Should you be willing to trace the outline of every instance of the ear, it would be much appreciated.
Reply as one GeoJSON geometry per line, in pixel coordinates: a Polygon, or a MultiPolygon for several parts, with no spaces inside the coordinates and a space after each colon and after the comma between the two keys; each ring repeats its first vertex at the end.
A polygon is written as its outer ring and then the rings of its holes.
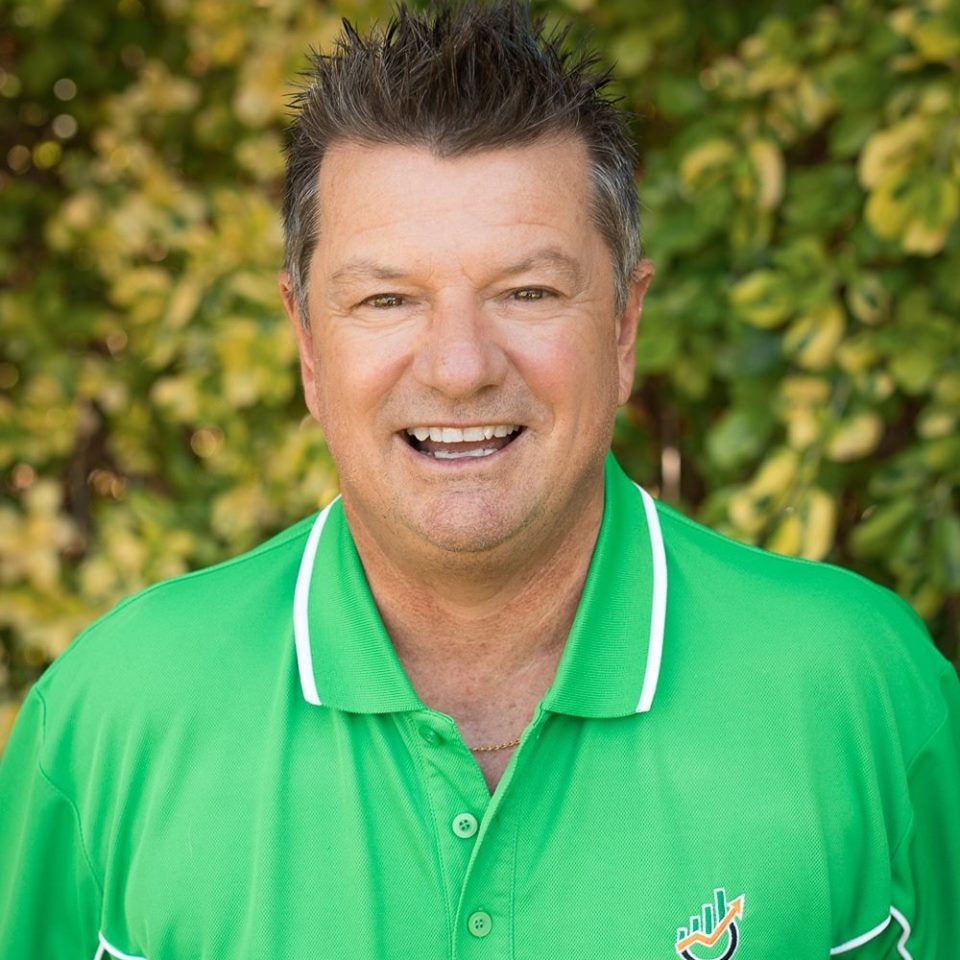
{"type": "Polygon", "coordinates": [[[637,264],[630,282],[625,307],[617,322],[617,342],[619,377],[618,404],[623,405],[628,401],[632,393],[635,369],[636,339],[644,298],[655,273],[653,262],[647,259],[641,259],[637,264]]]}
{"type": "Polygon", "coordinates": [[[317,401],[317,391],[318,371],[311,327],[302,316],[300,307],[294,294],[292,281],[288,271],[282,271],[278,278],[280,292],[286,313],[296,336],[298,345],[301,375],[306,405],[314,418],[318,418],[317,401]]]}

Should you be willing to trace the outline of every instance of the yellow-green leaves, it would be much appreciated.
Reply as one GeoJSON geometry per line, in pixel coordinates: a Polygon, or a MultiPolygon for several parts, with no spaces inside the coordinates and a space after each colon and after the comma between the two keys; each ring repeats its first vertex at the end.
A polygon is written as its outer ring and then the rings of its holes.
{"type": "Polygon", "coordinates": [[[942,249],[950,229],[955,223],[960,205],[960,192],[956,183],[946,175],[929,172],[921,179],[917,179],[915,174],[905,172],[887,177],[870,195],[866,209],[866,220],[877,235],[885,239],[898,240],[905,252],[926,255],[935,254],[942,249]]]}
{"type": "Polygon", "coordinates": [[[747,535],[754,535],[764,528],[772,516],[788,503],[802,461],[796,451],[784,447],[774,451],[765,459],[752,479],[731,498],[729,506],[730,517],[739,529],[747,535]]]}
{"type": "Polygon", "coordinates": [[[812,487],[801,494],[795,506],[790,507],[784,514],[765,543],[766,548],[775,552],[801,557],[811,560],[823,560],[834,545],[837,515],[837,504],[833,497],[820,488],[812,487]]]}
{"type": "Polygon", "coordinates": [[[784,191],[785,167],[782,153],[776,142],[768,138],[756,138],[748,144],[747,151],[758,183],[757,201],[760,208],[766,211],[772,211],[780,204],[784,191]]]}
{"type": "Polygon", "coordinates": [[[730,132],[724,136],[705,136],[685,151],[679,160],[679,178],[680,194],[703,219],[705,224],[722,230],[737,249],[756,249],[766,244],[772,225],[772,214],[779,207],[784,195],[786,171],[782,150],[774,137],[758,135],[749,128],[730,132]]]}
{"type": "Polygon", "coordinates": [[[786,377],[781,383],[776,403],[778,413],[786,428],[786,437],[789,445],[794,451],[802,452],[819,443],[822,438],[828,416],[828,404],[831,394],[831,383],[823,377],[795,375],[786,377]]]}
{"type": "Polygon", "coordinates": [[[886,180],[898,178],[909,171],[921,160],[928,150],[934,131],[932,123],[924,116],[912,115],[886,129],[878,131],[868,140],[860,157],[858,171],[861,184],[868,189],[874,189],[886,180]]]}
{"type": "Polygon", "coordinates": [[[876,273],[864,271],[858,271],[848,284],[846,292],[846,302],[853,316],[863,324],[874,325],[883,321],[888,316],[890,299],[889,294],[882,281],[876,273]]]}
{"type": "Polygon", "coordinates": [[[367,21],[388,12],[385,4],[346,1],[336,9],[286,0],[244,7],[207,0],[164,0],[146,20],[135,2],[22,3],[6,34],[18,62],[0,67],[0,109],[19,119],[14,138],[0,153],[0,276],[0,733],[2,750],[7,700],[21,691],[85,624],[132,590],[237,553],[334,496],[337,480],[318,429],[304,424],[293,336],[284,317],[275,282],[282,255],[278,205],[288,95],[311,43],[328,47],[343,12],[367,21]]]}
{"type": "Polygon", "coordinates": [[[284,401],[290,398],[294,389],[296,347],[293,335],[287,324],[261,325],[241,316],[223,317],[223,333],[216,341],[216,349],[222,374],[221,381],[224,398],[229,406],[240,409],[259,403],[284,401]]]}
{"type": "Polygon", "coordinates": [[[929,63],[948,63],[960,56],[960,22],[950,4],[941,0],[917,0],[917,2],[905,3],[890,14],[890,24],[896,31],[909,40],[921,59],[929,63]]]}
{"type": "Polygon", "coordinates": [[[933,255],[942,249],[960,211],[960,189],[957,184],[956,163],[960,155],[960,140],[943,114],[944,109],[952,109],[955,116],[960,104],[956,95],[936,89],[919,105],[929,107],[931,111],[914,113],[876,133],[867,142],[859,163],[860,182],[869,192],[865,213],[866,222],[879,237],[898,242],[906,253],[933,255]]]}
{"type": "Polygon", "coordinates": [[[835,302],[827,302],[806,313],[793,322],[785,334],[783,342],[786,354],[792,357],[799,367],[812,370],[822,370],[832,365],[836,359],[836,351],[843,338],[846,324],[843,309],[835,302]]]}
{"type": "Polygon", "coordinates": [[[850,461],[864,457],[873,452],[879,443],[883,434],[883,421],[877,413],[869,410],[861,410],[842,420],[833,431],[826,446],[826,454],[830,459],[840,462],[850,461]]]}
{"type": "MultiPolygon", "coordinates": [[[[663,401],[667,423],[678,406],[688,434],[683,468],[709,487],[702,514],[730,533],[786,553],[845,561],[852,555],[867,573],[894,585],[940,630],[960,631],[953,609],[960,597],[949,576],[960,485],[960,117],[960,60],[955,52],[960,26],[945,0],[914,0],[893,10],[869,4],[822,5],[803,18],[761,17],[748,37],[701,68],[701,83],[710,100],[679,138],[650,153],[640,194],[651,198],[651,251],[662,241],[668,266],[659,272],[649,311],[658,324],[642,334],[650,357],[666,342],[671,372],[713,343],[712,379],[699,395],[712,399],[707,412],[679,389],[663,401]],[[675,284],[687,289],[693,276],[705,294],[699,302],[674,297],[675,284]],[[706,320],[718,294],[727,302],[725,321],[706,320]],[[674,309],[658,310],[657,295],[674,309]]],[[[649,387],[643,403],[656,403],[649,387]]]]}
{"type": "Polygon", "coordinates": [[[723,174],[737,157],[737,148],[731,140],[723,138],[712,138],[701,143],[683,157],[680,168],[681,179],[688,190],[694,190],[702,186],[709,177],[715,178],[723,174]]]}
{"type": "Polygon", "coordinates": [[[745,322],[757,327],[768,329],[777,327],[783,324],[793,312],[795,301],[789,280],[780,272],[768,269],[753,271],[734,285],[730,291],[730,302],[737,314],[745,322]]]}

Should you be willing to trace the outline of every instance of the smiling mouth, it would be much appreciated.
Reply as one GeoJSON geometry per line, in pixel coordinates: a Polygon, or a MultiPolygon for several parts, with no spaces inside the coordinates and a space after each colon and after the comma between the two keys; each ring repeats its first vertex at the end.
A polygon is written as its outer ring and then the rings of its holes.
{"type": "Polygon", "coordinates": [[[419,426],[407,428],[403,435],[409,444],[421,454],[435,458],[451,460],[488,457],[512,443],[524,431],[522,426],[497,424],[462,428],[443,426],[419,426]]]}

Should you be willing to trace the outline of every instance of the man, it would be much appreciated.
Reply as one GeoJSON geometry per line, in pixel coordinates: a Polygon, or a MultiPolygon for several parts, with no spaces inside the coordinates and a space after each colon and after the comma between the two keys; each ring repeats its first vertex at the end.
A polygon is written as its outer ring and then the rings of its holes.
{"type": "Polygon", "coordinates": [[[622,118],[602,94],[603,82],[528,23],[524,8],[505,4],[420,17],[402,11],[383,35],[361,38],[349,29],[334,56],[317,58],[291,134],[284,208],[288,253],[281,294],[298,336],[307,405],[323,427],[341,476],[341,498],[243,558],[157,586],[126,602],[89,629],[46,674],[25,703],[0,778],[0,948],[4,957],[231,958],[733,958],[956,958],[960,878],[958,680],[901,601],[845,571],[773,556],[727,541],[659,505],[626,478],[608,454],[615,410],[631,393],[635,328],[653,268],[639,257],[631,157],[622,118]]]}

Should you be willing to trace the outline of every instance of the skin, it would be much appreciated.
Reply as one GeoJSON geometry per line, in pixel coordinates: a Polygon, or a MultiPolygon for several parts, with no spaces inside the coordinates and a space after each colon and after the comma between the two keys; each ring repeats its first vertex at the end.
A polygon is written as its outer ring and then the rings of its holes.
{"type": "MultiPolygon", "coordinates": [[[[635,335],[642,302],[653,271],[647,260],[637,265],[623,312],[616,312],[612,257],[590,217],[587,151],[578,139],[566,137],[443,159],[420,147],[338,143],[328,151],[319,174],[319,237],[309,270],[309,323],[303,323],[285,275],[280,288],[299,343],[306,404],[323,429],[340,474],[343,505],[378,608],[411,681],[424,703],[453,716],[468,744],[503,742],[517,737],[550,684],[579,600],[603,510],[603,461],[610,444],[616,407],[628,399],[633,384],[635,335]],[[488,458],[437,461],[407,443],[408,426],[522,425],[518,438],[488,458]]],[[[476,755],[492,790],[506,765],[511,751],[476,755]]]]}

